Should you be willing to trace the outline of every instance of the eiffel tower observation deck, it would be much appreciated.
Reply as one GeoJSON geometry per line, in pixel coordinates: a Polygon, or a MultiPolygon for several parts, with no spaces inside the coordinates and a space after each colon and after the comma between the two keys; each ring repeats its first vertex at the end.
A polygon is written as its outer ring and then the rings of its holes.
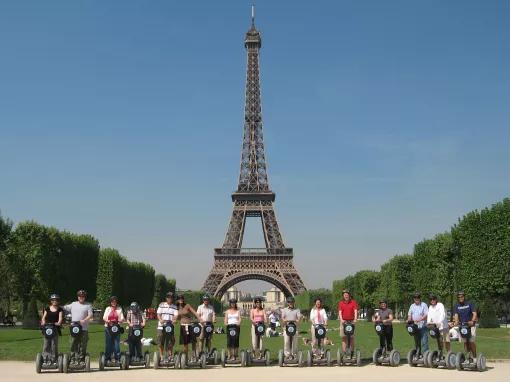
{"type": "Polygon", "coordinates": [[[274,209],[275,194],[269,186],[264,144],[261,105],[259,54],[262,44],[261,34],[255,26],[254,8],[252,6],[252,19],[251,26],[245,36],[244,44],[247,54],[247,68],[245,92],[244,125],[240,170],[237,190],[232,194],[233,210],[222,248],[216,248],[214,252],[214,264],[202,289],[220,298],[228,288],[242,281],[255,279],[266,281],[276,286],[287,295],[294,295],[307,290],[293,264],[293,249],[285,246],[277,221],[274,209]],[[261,219],[265,248],[242,248],[246,217],[257,217],[261,219]]]}

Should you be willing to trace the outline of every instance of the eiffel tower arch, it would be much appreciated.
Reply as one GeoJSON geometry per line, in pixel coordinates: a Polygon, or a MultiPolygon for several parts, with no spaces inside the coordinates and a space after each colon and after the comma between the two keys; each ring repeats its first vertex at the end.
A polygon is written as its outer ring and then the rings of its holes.
{"type": "Polygon", "coordinates": [[[244,118],[244,132],[241,153],[240,173],[237,190],[232,194],[233,210],[222,248],[215,248],[213,267],[203,285],[203,290],[217,297],[221,297],[231,286],[246,280],[261,280],[271,283],[281,290],[286,296],[298,294],[306,290],[305,286],[293,264],[293,249],[285,246],[278,224],[274,208],[275,194],[270,188],[268,178],[263,136],[259,71],[259,53],[261,46],[261,35],[255,26],[253,8],[252,9],[252,24],[245,37],[245,46],[247,53],[247,65],[244,118]],[[265,248],[242,248],[246,217],[257,217],[261,219],[265,248]]]}

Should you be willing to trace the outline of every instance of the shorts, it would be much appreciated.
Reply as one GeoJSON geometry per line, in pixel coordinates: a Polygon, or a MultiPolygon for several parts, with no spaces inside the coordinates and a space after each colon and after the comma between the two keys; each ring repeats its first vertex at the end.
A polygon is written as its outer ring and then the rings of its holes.
{"type": "Polygon", "coordinates": [[[476,338],[476,326],[472,326],[471,329],[471,337],[468,339],[466,339],[461,336],[460,337],[461,342],[467,342],[474,343],[476,338]]]}
{"type": "Polygon", "coordinates": [[[158,329],[157,332],[157,337],[156,342],[157,340],[158,345],[168,348],[173,346],[175,343],[175,338],[174,334],[168,334],[164,333],[162,329],[158,329]]]}
{"type": "Polygon", "coordinates": [[[182,345],[187,345],[191,343],[193,344],[196,343],[196,337],[192,334],[191,329],[191,324],[181,324],[180,329],[180,335],[179,344],[182,345]]]}

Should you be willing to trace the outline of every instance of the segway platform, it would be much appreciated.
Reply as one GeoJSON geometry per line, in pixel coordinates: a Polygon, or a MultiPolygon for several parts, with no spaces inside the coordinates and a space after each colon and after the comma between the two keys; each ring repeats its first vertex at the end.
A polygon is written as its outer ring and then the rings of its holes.
{"type": "MultiPolygon", "coordinates": [[[[73,359],[71,354],[67,353],[63,355],[63,372],[66,373],[80,371],[90,372],[90,356],[87,352],[83,360],[79,360],[73,359]]],[[[71,337],[76,338],[82,335],[83,330],[81,324],[78,322],[72,322],[70,326],[70,333],[71,337]]]]}
{"type": "MultiPolygon", "coordinates": [[[[219,353],[216,348],[212,348],[210,349],[206,349],[201,353],[206,355],[207,364],[212,365],[218,365],[220,362],[220,357],[219,353]]],[[[207,342],[212,336],[214,332],[214,326],[212,322],[206,322],[203,327],[204,335],[204,342],[207,342]]]]}
{"type": "MultiPolygon", "coordinates": [[[[400,353],[394,349],[388,352],[386,346],[383,348],[378,348],[374,350],[373,355],[373,363],[378,366],[384,365],[385,366],[390,366],[395,367],[399,365],[400,361],[400,353]]],[[[383,323],[377,322],[375,325],[375,329],[376,333],[380,336],[385,336],[385,328],[383,323]]]]}
{"type": "Polygon", "coordinates": [[[357,366],[361,366],[361,354],[360,350],[352,349],[351,346],[351,339],[355,331],[355,326],[353,322],[347,321],[343,323],[344,329],[344,334],[347,338],[347,345],[345,353],[339,348],[337,352],[337,362],[338,366],[351,366],[349,365],[357,366]]]}
{"type": "MultiPolygon", "coordinates": [[[[180,355],[180,369],[195,368],[205,368],[207,364],[207,358],[205,353],[194,354],[190,357],[187,353],[182,352],[180,355]]],[[[190,325],[189,329],[191,330],[191,335],[194,339],[194,340],[198,339],[202,331],[202,327],[199,323],[195,322],[190,325]]]]}
{"type": "MultiPolygon", "coordinates": [[[[486,358],[483,353],[479,353],[477,358],[474,358],[470,352],[467,354],[460,352],[456,356],[456,361],[455,365],[456,369],[460,371],[464,370],[469,371],[478,371],[482,372],[487,370],[486,362],[486,358]]],[[[471,338],[471,327],[466,323],[462,323],[459,329],[461,337],[467,341],[471,338]]]]}
{"type": "Polygon", "coordinates": [[[180,357],[181,357],[180,353],[176,353],[171,357],[166,356],[162,357],[161,356],[159,352],[159,350],[158,350],[154,352],[153,359],[153,365],[154,369],[165,368],[172,368],[179,369],[180,367],[180,357]]]}
{"type": "Polygon", "coordinates": [[[222,349],[221,352],[220,359],[220,363],[222,367],[224,367],[238,365],[242,367],[246,367],[247,365],[247,354],[245,350],[240,350],[238,356],[234,359],[232,359],[228,358],[225,349],[222,349]]]}
{"type": "MultiPolygon", "coordinates": [[[[121,362],[123,370],[127,370],[131,367],[137,367],[150,368],[150,355],[148,351],[144,351],[143,355],[134,356],[127,352],[121,354],[121,362]]],[[[133,340],[140,341],[143,337],[143,328],[140,326],[134,326],[131,328],[130,335],[133,340]]]]}
{"type": "MultiPolygon", "coordinates": [[[[63,355],[59,353],[56,360],[52,359],[45,359],[41,353],[37,353],[35,360],[36,373],[40,373],[44,370],[56,370],[59,372],[63,372],[63,355]]],[[[45,338],[51,339],[58,335],[56,325],[52,324],[47,324],[40,328],[45,338]]]]}
{"type": "Polygon", "coordinates": [[[446,355],[443,354],[443,347],[441,335],[439,328],[434,324],[428,324],[429,335],[437,341],[437,346],[438,350],[428,351],[427,356],[424,361],[425,366],[431,368],[437,368],[454,369],[456,362],[456,355],[452,351],[448,351],[446,355]]]}
{"type": "MultiPolygon", "coordinates": [[[[299,350],[296,354],[292,354],[291,356],[286,357],[283,349],[280,349],[278,353],[278,363],[280,367],[294,365],[299,367],[303,367],[305,363],[303,351],[299,350]]],[[[286,334],[288,335],[291,342],[291,350],[292,348],[292,342],[296,340],[295,336],[297,333],[297,327],[295,323],[290,321],[286,323],[285,328],[286,334]]]]}
{"type": "Polygon", "coordinates": [[[326,336],[326,328],[322,325],[316,325],[313,330],[315,331],[316,345],[316,350],[309,349],[307,353],[307,366],[321,366],[319,365],[331,366],[331,354],[330,349],[324,349],[323,341],[326,336]]]}
{"type": "MultiPolygon", "coordinates": [[[[256,357],[255,351],[247,351],[247,366],[270,366],[271,362],[271,358],[270,351],[265,349],[260,352],[260,357],[256,357]]],[[[256,336],[260,337],[264,336],[265,332],[265,324],[262,322],[257,322],[254,328],[256,336]]]]}
{"type": "Polygon", "coordinates": [[[409,366],[413,367],[420,366],[426,366],[425,361],[428,355],[428,350],[422,354],[421,341],[419,330],[418,326],[412,321],[411,321],[406,324],[406,329],[409,335],[413,337],[415,342],[415,347],[408,352],[407,357],[407,361],[409,366]]]}

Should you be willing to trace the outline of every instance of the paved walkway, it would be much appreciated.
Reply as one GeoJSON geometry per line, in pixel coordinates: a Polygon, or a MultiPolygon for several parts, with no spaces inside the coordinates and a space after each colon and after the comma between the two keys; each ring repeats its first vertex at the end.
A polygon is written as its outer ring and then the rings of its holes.
{"type": "Polygon", "coordinates": [[[507,381],[510,374],[510,363],[490,363],[488,371],[483,373],[451,370],[441,370],[418,368],[412,368],[407,365],[402,365],[396,368],[368,365],[360,367],[319,367],[303,368],[289,367],[281,368],[277,366],[242,368],[236,366],[228,368],[211,367],[206,370],[195,369],[185,370],[175,370],[131,369],[126,371],[112,370],[101,372],[97,371],[97,364],[92,365],[95,369],[90,373],[56,374],[51,371],[37,376],[33,362],[0,361],[0,379],[7,382],[30,381],[71,381],[75,382],[84,381],[112,382],[147,381],[157,381],[163,378],[178,382],[195,382],[203,379],[209,382],[241,381],[246,382],[276,381],[309,382],[313,380],[326,381],[336,381],[340,380],[369,382],[398,381],[429,382],[433,380],[453,382],[488,381],[492,382],[507,381]]]}

